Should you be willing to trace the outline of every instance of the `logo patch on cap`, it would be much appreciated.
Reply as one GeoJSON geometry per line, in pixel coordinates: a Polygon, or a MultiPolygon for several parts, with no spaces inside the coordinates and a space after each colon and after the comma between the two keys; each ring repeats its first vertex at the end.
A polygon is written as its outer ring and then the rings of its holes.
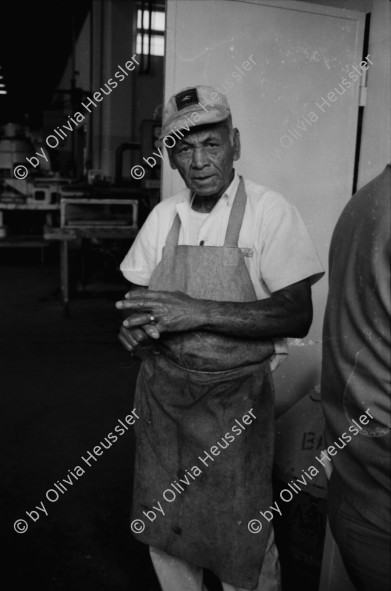
{"type": "Polygon", "coordinates": [[[178,110],[181,110],[191,105],[196,104],[199,102],[196,88],[192,88],[181,92],[176,95],[175,98],[176,105],[178,110]]]}

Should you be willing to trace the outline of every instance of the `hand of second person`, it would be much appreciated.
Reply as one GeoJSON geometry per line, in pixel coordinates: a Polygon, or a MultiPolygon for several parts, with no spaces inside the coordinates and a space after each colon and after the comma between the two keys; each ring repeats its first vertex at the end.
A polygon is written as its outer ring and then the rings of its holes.
{"type": "Polygon", "coordinates": [[[130,328],[147,325],[153,323],[156,327],[159,333],[166,332],[176,332],[189,330],[197,328],[197,322],[201,309],[201,301],[191,297],[181,292],[173,292],[146,290],[132,291],[125,295],[125,299],[116,303],[117,309],[131,311],[132,315],[123,322],[124,327],[130,328]]]}

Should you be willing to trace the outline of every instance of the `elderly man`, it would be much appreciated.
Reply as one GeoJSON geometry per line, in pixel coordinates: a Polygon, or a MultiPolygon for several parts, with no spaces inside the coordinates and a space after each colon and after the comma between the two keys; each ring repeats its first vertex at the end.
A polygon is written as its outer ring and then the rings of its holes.
{"type": "Polygon", "coordinates": [[[134,403],[141,417],[136,430],[137,445],[131,529],[141,540],[149,545],[154,568],[164,591],[201,591],[203,568],[210,569],[221,580],[224,590],[280,590],[278,557],[271,524],[255,535],[246,527],[255,510],[268,507],[272,500],[271,474],[273,459],[274,417],[273,371],[287,351],[284,338],[306,336],[312,321],[311,285],[324,273],[299,212],[280,195],[239,176],[232,164],[240,158],[240,132],[232,126],[231,112],[225,96],[207,85],[184,89],[169,99],[163,114],[162,139],[168,149],[171,167],[179,172],[188,189],[158,204],[148,217],[120,267],[124,275],[138,290],[132,289],[117,306],[130,314],[121,330],[120,339],[128,351],[144,350],[134,403]]]}

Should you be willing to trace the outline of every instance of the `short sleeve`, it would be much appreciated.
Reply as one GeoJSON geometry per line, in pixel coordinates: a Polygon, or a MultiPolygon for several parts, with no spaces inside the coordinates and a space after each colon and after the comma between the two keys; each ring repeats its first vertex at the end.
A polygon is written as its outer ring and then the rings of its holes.
{"type": "Polygon", "coordinates": [[[130,249],[123,260],[120,265],[120,270],[126,279],[135,284],[144,286],[148,286],[150,281],[151,276],[157,264],[157,249],[158,227],[158,215],[155,207],[148,216],[138,233],[130,249]]]}
{"type": "Polygon", "coordinates": [[[310,279],[312,285],[324,275],[324,271],[309,233],[301,216],[296,207],[279,194],[273,194],[265,209],[264,219],[261,230],[262,250],[260,265],[261,278],[271,293],[305,279],[310,279]]]}

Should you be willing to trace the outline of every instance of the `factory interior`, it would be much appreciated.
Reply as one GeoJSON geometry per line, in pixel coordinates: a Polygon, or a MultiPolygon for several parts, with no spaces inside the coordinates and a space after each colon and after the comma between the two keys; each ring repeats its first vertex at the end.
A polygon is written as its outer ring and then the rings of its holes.
{"type": "MultiPolygon", "coordinates": [[[[35,588],[45,591],[160,591],[147,548],[129,530],[135,439],[131,425],[103,455],[78,470],[85,455],[134,410],[133,399],[140,359],[128,353],[117,338],[123,317],[114,305],[129,289],[119,266],[153,207],[183,187],[177,172],[171,170],[166,158],[158,158],[163,106],[172,93],[195,82],[223,87],[224,81],[251,54],[258,65],[226,92],[241,131],[243,153],[238,165],[243,174],[290,197],[303,214],[326,270],[331,231],[346,200],[390,163],[390,2],[386,0],[316,0],[312,2],[243,0],[39,0],[29,4],[15,0],[3,6],[0,63],[0,341],[2,426],[1,514],[3,578],[14,591],[35,588]],[[368,54],[373,62],[357,94],[340,98],[319,115],[319,124],[294,135],[293,127],[332,86],[338,60],[348,69],[368,54]],[[294,40],[286,50],[284,31],[291,31],[288,11],[310,16],[312,25],[303,24],[309,45],[319,39],[319,52],[296,54],[309,65],[309,79],[294,65],[294,40]],[[319,71],[323,52],[335,50],[341,57],[330,56],[327,72],[319,71]],[[251,11],[265,9],[265,24],[254,22],[251,11]],[[17,519],[26,520],[28,531],[13,530],[17,519]],[[268,85],[269,65],[275,69],[277,79],[268,85]],[[273,101],[273,92],[291,97],[273,101]],[[45,500],[47,514],[36,509],[45,500]],[[328,28],[323,39],[318,30],[328,28]]],[[[322,447],[323,420],[319,389],[322,317],[327,289],[327,275],[314,290],[314,323],[308,337],[290,342],[290,359],[277,370],[274,494],[305,469],[322,447]]],[[[281,562],[283,591],[353,591],[332,541],[326,518],[327,476],[322,472],[273,520],[281,562]]],[[[205,583],[210,591],[222,590],[214,574],[206,570],[205,583]]]]}

